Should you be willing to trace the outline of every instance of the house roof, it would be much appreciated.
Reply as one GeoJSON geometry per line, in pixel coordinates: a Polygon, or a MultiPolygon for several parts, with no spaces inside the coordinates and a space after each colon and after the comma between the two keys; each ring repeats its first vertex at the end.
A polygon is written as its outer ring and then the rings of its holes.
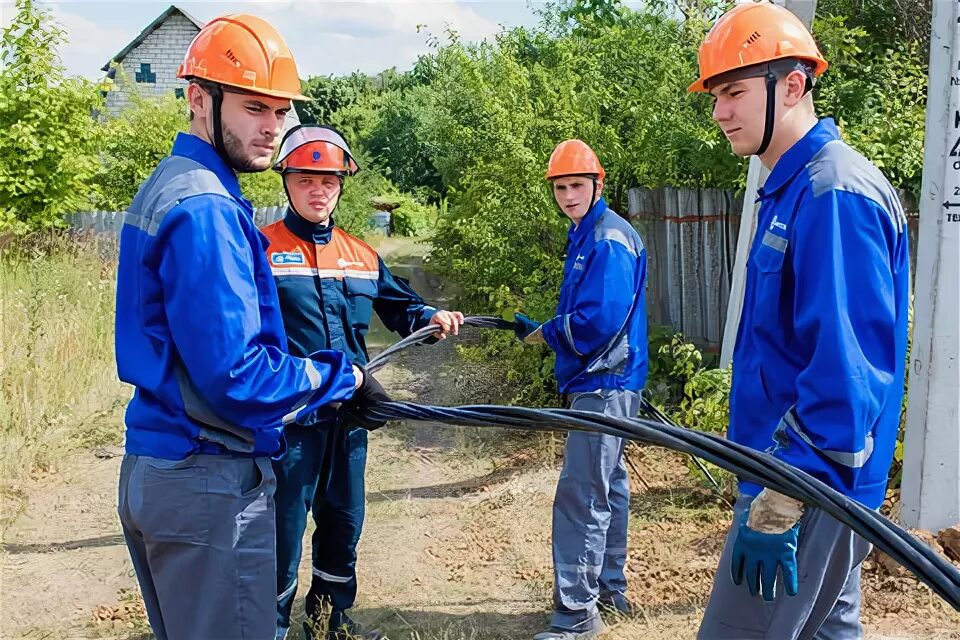
{"type": "Polygon", "coordinates": [[[176,12],[181,14],[193,23],[198,29],[202,29],[204,23],[198,20],[182,9],[174,5],[171,5],[154,20],[135,38],[117,54],[110,59],[102,68],[103,71],[109,71],[111,63],[119,62],[134,48],[142,42],[157,28],[167,20],[170,16],[176,12]]]}

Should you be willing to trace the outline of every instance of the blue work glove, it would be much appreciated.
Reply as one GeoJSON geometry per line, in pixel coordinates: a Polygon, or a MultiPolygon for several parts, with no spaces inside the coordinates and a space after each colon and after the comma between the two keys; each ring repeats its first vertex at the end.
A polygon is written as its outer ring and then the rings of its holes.
{"type": "Polygon", "coordinates": [[[776,589],[779,569],[785,592],[792,597],[798,593],[798,577],[797,556],[800,521],[783,533],[764,533],[751,528],[747,524],[751,509],[747,509],[741,516],[731,558],[731,571],[733,582],[739,586],[745,578],[751,595],[756,596],[760,591],[765,601],[772,602],[776,596],[776,589]]]}
{"type": "Polygon", "coordinates": [[[532,334],[543,324],[533,320],[524,314],[519,313],[515,313],[515,317],[514,330],[519,340],[524,341],[532,334]]]}

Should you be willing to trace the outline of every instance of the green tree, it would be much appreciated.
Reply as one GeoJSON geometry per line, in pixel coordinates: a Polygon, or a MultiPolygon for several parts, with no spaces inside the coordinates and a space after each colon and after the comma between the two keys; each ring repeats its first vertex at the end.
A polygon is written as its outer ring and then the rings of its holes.
{"type": "Polygon", "coordinates": [[[363,90],[363,86],[358,86],[356,79],[325,76],[314,76],[305,81],[303,87],[303,93],[312,99],[308,102],[298,101],[294,103],[301,123],[308,124],[329,124],[332,115],[338,111],[356,103],[363,90]]]}
{"type": "Polygon", "coordinates": [[[308,79],[303,86],[304,94],[311,98],[311,102],[296,102],[295,106],[302,123],[332,124],[337,113],[381,95],[411,86],[413,80],[409,74],[397,72],[394,67],[383,71],[375,76],[371,76],[358,72],[345,76],[315,76],[308,79]]]}
{"type": "Polygon", "coordinates": [[[894,47],[906,43],[917,43],[922,60],[926,63],[928,53],[932,12],[932,0],[819,0],[817,7],[817,16],[843,17],[849,28],[861,28],[873,39],[885,47],[894,47]]]}
{"type": "Polygon", "coordinates": [[[830,66],[815,90],[815,101],[820,113],[835,116],[844,136],[851,145],[875,163],[895,186],[919,193],[923,159],[924,130],[928,69],[921,40],[909,40],[903,37],[892,41],[886,32],[868,31],[878,26],[854,26],[857,21],[848,17],[823,13],[815,20],[815,32],[830,66]]]}
{"type": "Polygon", "coordinates": [[[567,26],[574,32],[588,30],[597,26],[611,26],[620,22],[626,14],[621,0],[573,0],[560,3],[558,15],[560,23],[567,26]]]}
{"type": "Polygon", "coordinates": [[[243,173],[239,175],[242,194],[256,207],[263,207],[280,206],[286,204],[286,199],[280,175],[272,170],[250,173],[243,173]]]}
{"type": "Polygon", "coordinates": [[[65,41],[65,33],[53,21],[49,12],[38,9],[31,0],[15,0],[16,14],[0,36],[0,183],[0,229],[22,234],[40,228],[62,225],[62,214],[91,208],[91,178],[96,171],[94,111],[101,102],[94,86],[89,81],[67,77],[55,49],[65,41]]]}
{"type": "Polygon", "coordinates": [[[432,160],[434,153],[424,135],[424,127],[433,115],[428,111],[430,88],[426,86],[417,86],[408,90],[391,92],[384,97],[369,132],[362,141],[368,148],[376,166],[402,190],[425,193],[432,199],[438,199],[445,191],[441,178],[432,160]]]}

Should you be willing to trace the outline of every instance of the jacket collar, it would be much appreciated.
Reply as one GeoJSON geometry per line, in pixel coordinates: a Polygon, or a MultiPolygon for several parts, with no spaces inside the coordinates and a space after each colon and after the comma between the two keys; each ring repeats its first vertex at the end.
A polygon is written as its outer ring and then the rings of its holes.
{"type": "Polygon", "coordinates": [[[289,206],[287,212],[284,218],[284,225],[293,233],[302,240],[316,244],[324,245],[330,242],[335,225],[334,217],[329,218],[329,223],[325,226],[310,222],[299,215],[289,206]]]}
{"type": "Polygon", "coordinates": [[[591,233],[599,219],[608,207],[605,201],[601,196],[582,219],[578,225],[571,224],[569,232],[569,241],[577,246],[581,245],[586,237],[591,233]]]}
{"type": "Polygon", "coordinates": [[[758,191],[758,199],[764,199],[773,196],[790,182],[828,142],[840,139],[840,135],[833,118],[823,118],[819,122],[788,150],[784,154],[773,168],[765,183],[758,191]]]}
{"type": "Polygon", "coordinates": [[[231,195],[248,206],[251,204],[243,198],[237,175],[220,156],[211,144],[194,135],[182,132],[177,134],[172,150],[171,155],[186,157],[200,164],[214,173],[231,195]]]}

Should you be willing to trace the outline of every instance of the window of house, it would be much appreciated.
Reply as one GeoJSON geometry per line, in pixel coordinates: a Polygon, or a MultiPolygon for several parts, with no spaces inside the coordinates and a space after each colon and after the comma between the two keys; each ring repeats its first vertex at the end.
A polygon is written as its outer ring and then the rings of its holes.
{"type": "Polygon", "coordinates": [[[182,88],[175,88],[174,92],[177,99],[184,99],[185,95],[184,90],[184,88],[180,87],[182,88]]]}
{"type": "Polygon", "coordinates": [[[151,71],[151,65],[148,63],[141,63],[140,70],[135,73],[135,79],[137,83],[156,83],[156,74],[151,71]]]}

